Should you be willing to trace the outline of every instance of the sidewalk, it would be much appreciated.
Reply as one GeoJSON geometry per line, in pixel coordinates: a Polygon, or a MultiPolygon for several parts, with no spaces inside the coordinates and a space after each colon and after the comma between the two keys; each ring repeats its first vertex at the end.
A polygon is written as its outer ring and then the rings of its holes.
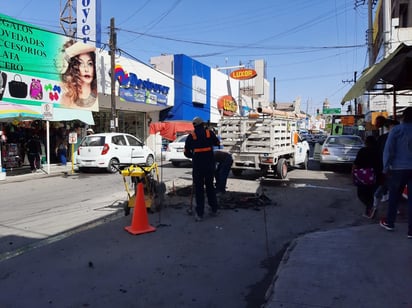
{"type": "Polygon", "coordinates": [[[9,182],[18,180],[20,181],[26,179],[31,179],[39,177],[50,176],[54,176],[61,175],[66,173],[69,174],[77,171],[77,167],[75,165],[72,169],[72,165],[68,163],[66,166],[59,164],[50,164],[50,171],[47,165],[43,165],[42,168],[33,173],[30,169],[30,166],[24,166],[17,168],[7,170],[5,177],[3,171],[3,177],[0,176],[0,179],[5,178],[2,180],[0,180],[0,184],[3,182],[9,182]]]}
{"type": "Polygon", "coordinates": [[[268,291],[269,300],[265,307],[269,308],[282,307],[287,308],[314,307],[412,307],[412,293],[410,292],[412,283],[412,240],[407,238],[407,223],[397,223],[395,231],[391,232],[386,231],[377,224],[368,225],[307,234],[295,240],[289,247],[283,257],[273,281],[273,288],[268,291]]]}

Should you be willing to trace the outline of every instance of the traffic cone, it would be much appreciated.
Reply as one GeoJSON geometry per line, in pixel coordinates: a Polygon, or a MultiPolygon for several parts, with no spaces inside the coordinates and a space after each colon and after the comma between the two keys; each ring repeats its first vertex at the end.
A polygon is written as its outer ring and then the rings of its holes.
{"type": "Polygon", "coordinates": [[[137,186],[137,191],[135,195],[135,206],[133,211],[132,224],[129,226],[125,226],[125,230],[134,235],[145,233],[152,232],[156,230],[155,228],[149,225],[146,206],[145,205],[145,201],[143,183],[139,182],[137,186]]]}

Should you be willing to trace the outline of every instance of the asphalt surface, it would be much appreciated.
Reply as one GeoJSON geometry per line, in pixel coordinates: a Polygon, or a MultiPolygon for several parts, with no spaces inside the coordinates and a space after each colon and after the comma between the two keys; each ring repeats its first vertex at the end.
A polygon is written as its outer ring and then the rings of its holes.
{"type": "MultiPolygon", "coordinates": [[[[396,231],[388,232],[375,223],[359,226],[341,228],[325,231],[317,231],[300,236],[289,245],[272,280],[271,286],[266,292],[267,303],[263,307],[285,307],[289,308],[312,307],[412,307],[412,239],[407,238],[407,222],[403,220],[396,224],[396,231]]],[[[110,295],[105,291],[105,287],[113,287],[109,283],[134,274],[135,287],[141,284],[155,284],[150,278],[150,273],[141,274],[130,271],[130,263],[143,264],[149,260],[142,260],[132,252],[129,238],[123,228],[130,223],[130,218],[124,217],[97,226],[71,236],[72,249],[77,249],[78,254],[65,254],[68,250],[66,242],[55,239],[49,243],[42,241],[43,249],[33,250],[31,254],[23,254],[17,258],[7,259],[8,270],[1,267],[0,290],[0,307],[140,307],[139,298],[152,297],[153,307],[219,307],[208,300],[208,294],[215,294],[219,291],[210,286],[204,286],[204,293],[192,294],[189,302],[176,298],[176,294],[182,294],[183,290],[179,289],[179,280],[192,280],[195,285],[203,277],[187,277],[178,265],[174,272],[167,274],[172,276],[169,290],[154,290],[148,294],[136,294],[136,304],[130,305],[130,291],[124,302],[114,302],[110,295]],[[124,263],[124,270],[113,272],[110,268],[100,269],[106,256],[114,258],[113,263],[124,263]],[[174,304],[156,301],[156,292],[168,293],[174,304]],[[42,284],[37,288],[26,288],[25,281],[31,278],[42,280],[42,284]],[[72,298],[70,304],[62,298],[71,293],[72,298]],[[74,266],[75,261],[82,263],[83,267],[74,266]],[[86,278],[89,283],[82,281],[78,276],[86,278]],[[61,284],[61,275],[64,275],[64,285],[61,284]],[[53,254],[53,262],[47,263],[50,258],[53,254]],[[89,300],[94,294],[96,299],[89,300]]],[[[181,251],[178,257],[184,259],[188,248],[168,236],[167,225],[158,224],[166,243],[181,251]]],[[[162,254],[150,242],[155,233],[149,233],[137,244],[154,255],[162,254]]],[[[217,219],[212,232],[206,224],[202,224],[203,231],[211,233],[207,241],[216,240],[214,233],[224,232],[217,219]]],[[[174,256],[164,256],[164,264],[159,264],[158,271],[171,264],[184,264],[184,261],[173,260],[174,256]]],[[[37,176],[46,176],[41,174],[25,174],[6,178],[7,182],[37,176]]],[[[131,287],[125,278],[125,285],[116,285],[117,292],[127,294],[131,287]]],[[[69,171],[67,167],[53,166],[51,175],[69,171]]],[[[199,240],[196,236],[188,235],[191,241],[199,240]]],[[[222,303],[222,307],[234,307],[229,303],[222,303]]],[[[231,294],[223,294],[222,298],[231,298],[231,294]]],[[[225,241],[217,243],[224,249],[225,241]]],[[[185,228],[185,225],[180,225],[175,228],[185,228]]],[[[207,255],[207,250],[198,253],[207,255]]],[[[163,221],[167,222],[169,217],[164,217],[163,221]]]]}

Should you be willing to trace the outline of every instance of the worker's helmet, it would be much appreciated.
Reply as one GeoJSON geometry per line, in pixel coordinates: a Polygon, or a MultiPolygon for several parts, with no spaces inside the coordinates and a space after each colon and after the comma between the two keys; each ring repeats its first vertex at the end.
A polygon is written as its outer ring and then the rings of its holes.
{"type": "Polygon", "coordinates": [[[203,119],[199,117],[195,117],[192,122],[194,126],[196,126],[200,125],[204,123],[203,119]]]}

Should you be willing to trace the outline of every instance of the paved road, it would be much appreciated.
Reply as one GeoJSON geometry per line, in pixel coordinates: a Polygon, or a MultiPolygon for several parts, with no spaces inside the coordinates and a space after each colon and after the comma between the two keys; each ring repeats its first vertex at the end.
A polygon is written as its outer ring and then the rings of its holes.
{"type": "MultiPolygon", "coordinates": [[[[123,228],[131,224],[131,216],[124,216],[118,207],[116,219],[88,228],[84,226],[81,232],[67,232],[59,235],[52,232],[33,232],[31,236],[15,236],[2,241],[2,252],[15,252],[12,258],[2,253],[3,260],[0,264],[1,281],[0,306],[13,307],[23,307],[30,305],[56,307],[77,307],[82,306],[111,307],[115,306],[132,307],[257,307],[264,303],[266,293],[273,280],[278,265],[288,244],[299,236],[318,230],[326,230],[365,223],[360,216],[360,206],[354,198],[354,192],[347,174],[314,171],[296,170],[291,172],[287,181],[270,179],[262,183],[264,195],[270,199],[270,204],[255,198],[261,187],[259,181],[250,173],[241,178],[230,178],[228,184],[230,194],[220,217],[207,219],[201,223],[194,222],[193,217],[186,214],[190,199],[188,193],[191,181],[185,177],[173,180],[174,193],[167,196],[162,211],[148,215],[149,223],[157,228],[156,232],[135,236],[130,235],[123,228]],[[16,248],[15,243],[26,243],[16,248]],[[36,238],[41,233],[44,239],[36,238]]],[[[42,197],[42,201],[57,204],[66,202],[67,192],[61,193],[59,181],[79,181],[85,185],[76,186],[76,193],[72,195],[70,204],[77,204],[72,200],[78,200],[79,210],[87,208],[94,203],[93,198],[85,198],[80,191],[82,187],[88,191],[90,185],[107,193],[112,188],[104,175],[87,174],[81,179],[70,178],[38,179],[35,185],[44,185],[49,189],[54,187],[62,197],[58,201],[42,197]]],[[[19,195],[20,205],[31,205],[36,198],[33,192],[19,195]]],[[[13,183],[23,192],[30,190],[32,180],[13,183]]],[[[100,203],[100,208],[108,209],[113,201],[100,203]]],[[[66,223],[56,217],[54,223],[61,226],[66,223]]],[[[112,185],[122,185],[121,181],[115,181],[112,185]]]]}

